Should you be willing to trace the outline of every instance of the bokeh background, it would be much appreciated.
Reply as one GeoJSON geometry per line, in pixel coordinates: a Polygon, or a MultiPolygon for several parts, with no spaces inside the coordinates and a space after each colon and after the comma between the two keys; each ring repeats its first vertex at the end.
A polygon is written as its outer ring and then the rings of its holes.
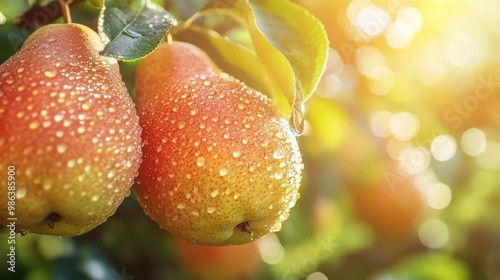
{"type": "MultiPolygon", "coordinates": [[[[325,280],[329,279],[422,280],[500,279],[500,0],[343,0],[295,0],[311,12],[324,24],[330,41],[329,59],[326,71],[315,94],[306,104],[306,130],[299,139],[305,167],[300,199],[280,232],[248,245],[219,248],[192,246],[175,240],[144,215],[133,193],[122,204],[115,215],[93,231],[78,237],[62,239],[56,237],[29,235],[17,238],[17,262],[15,275],[8,271],[5,261],[1,262],[0,279],[292,279],[325,280]]],[[[0,63],[16,52],[30,31],[15,26],[14,19],[29,7],[29,2],[0,0],[0,63]]],[[[195,13],[206,1],[159,1],[181,21],[195,13]]],[[[73,21],[95,27],[96,9],[85,3],[72,7],[73,21]]],[[[226,25],[218,29],[232,39],[245,43],[248,38],[243,29],[226,25]]],[[[124,80],[132,93],[136,63],[121,63],[124,80]]],[[[0,243],[1,260],[5,259],[7,250],[6,232],[3,228],[0,243]]],[[[221,27],[216,20],[208,24],[221,27]]]]}

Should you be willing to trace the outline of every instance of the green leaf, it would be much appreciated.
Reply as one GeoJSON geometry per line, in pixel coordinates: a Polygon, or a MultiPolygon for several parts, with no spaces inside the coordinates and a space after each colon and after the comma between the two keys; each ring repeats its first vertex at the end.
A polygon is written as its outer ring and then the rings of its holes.
{"type": "Polygon", "coordinates": [[[222,70],[243,81],[249,86],[265,94],[276,91],[264,65],[258,58],[255,53],[240,45],[231,41],[212,30],[195,25],[191,25],[180,33],[174,36],[175,39],[191,43],[196,45],[203,49],[222,70]]]}
{"type": "Polygon", "coordinates": [[[177,24],[176,19],[161,7],[147,0],[105,0],[99,16],[98,29],[100,35],[105,45],[102,55],[113,57],[120,60],[129,61],[139,59],[146,56],[158,47],[158,46],[171,27],[177,24]]]}
{"type": "Polygon", "coordinates": [[[90,3],[97,8],[101,8],[103,4],[104,0],[89,0],[90,3]]]}
{"type": "Polygon", "coordinates": [[[277,97],[277,104],[283,112],[288,113],[296,100],[300,102],[305,101],[312,95],[317,86],[324,71],[327,59],[328,40],[322,24],[313,16],[303,8],[289,1],[283,0],[240,0],[247,20],[250,33],[258,56],[264,64],[273,80],[280,90],[277,97]]]}

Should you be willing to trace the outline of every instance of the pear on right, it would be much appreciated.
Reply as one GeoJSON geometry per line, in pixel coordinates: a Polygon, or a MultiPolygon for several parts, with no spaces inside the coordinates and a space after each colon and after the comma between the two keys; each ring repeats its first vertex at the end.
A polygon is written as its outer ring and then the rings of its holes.
{"type": "Polygon", "coordinates": [[[145,212],[162,228],[176,237],[192,243],[207,245],[233,245],[247,243],[279,230],[298,198],[303,166],[299,147],[286,119],[269,98],[220,70],[202,50],[191,44],[182,42],[162,43],[162,44],[139,64],[136,75],[136,106],[142,128],[143,156],[135,187],[137,197],[145,212]]]}

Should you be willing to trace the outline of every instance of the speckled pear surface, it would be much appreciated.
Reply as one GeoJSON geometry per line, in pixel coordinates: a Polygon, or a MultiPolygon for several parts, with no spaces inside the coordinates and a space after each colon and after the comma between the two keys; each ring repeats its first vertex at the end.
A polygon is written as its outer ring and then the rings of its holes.
{"type": "Polygon", "coordinates": [[[170,44],[164,43],[139,64],[136,79],[136,104],[143,132],[143,159],[135,187],[138,198],[146,213],[163,228],[175,236],[193,243],[213,245],[243,244],[259,238],[271,232],[280,230],[283,221],[288,219],[290,208],[294,206],[299,196],[299,188],[303,166],[297,142],[284,117],[267,97],[219,70],[202,50],[188,43],[175,42],[170,44]]]}
{"type": "Polygon", "coordinates": [[[98,35],[87,27],[76,24],[56,24],[42,27],[30,36],[18,53],[0,66],[0,185],[0,223],[5,224],[11,213],[7,213],[7,169],[9,165],[15,167],[15,210],[12,217],[16,218],[17,231],[63,236],[73,236],[87,232],[103,222],[114,213],[118,206],[129,193],[140,163],[141,149],[140,128],[134,105],[122,81],[116,60],[100,56],[99,52],[103,47],[98,35]]]}

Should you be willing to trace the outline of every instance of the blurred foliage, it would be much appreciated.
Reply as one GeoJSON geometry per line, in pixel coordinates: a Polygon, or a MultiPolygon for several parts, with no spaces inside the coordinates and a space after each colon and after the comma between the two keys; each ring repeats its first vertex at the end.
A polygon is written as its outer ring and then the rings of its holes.
{"type": "MultiPolygon", "coordinates": [[[[500,279],[500,113],[500,28],[497,21],[500,2],[493,0],[465,1],[360,0],[346,1],[322,0],[294,0],[315,15],[324,25],[331,43],[326,71],[315,93],[306,104],[306,131],[299,139],[305,165],[305,169],[301,198],[279,233],[270,235],[258,243],[259,264],[240,279],[302,279],[313,280],[336,279],[406,280],[435,279],[500,279]]],[[[66,239],[33,235],[16,238],[16,274],[7,271],[4,260],[0,274],[0,279],[206,279],[215,275],[200,275],[182,259],[174,240],[144,214],[132,193],[108,221],[85,235],[66,239]]],[[[0,1],[0,10],[6,21],[0,27],[0,61],[4,61],[14,53],[30,32],[13,26],[13,20],[27,8],[27,1],[0,1]]],[[[247,42],[248,34],[231,20],[205,19],[205,25],[236,42],[247,42]]],[[[163,5],[180,20],[188,18],[203,6],[203,1],[154,1],[163,5]]],[[[94,27],[98,10],[88,3],[72,7],[73,20],[94,27]]],[[[135,63],[120,63],[122,74],[129,91],[133,94],[135,63]]],[[[3,261],[8,250],[6,228],[1,230],[0,249],[3,261]]],[[[234,257],[248,262],[252,254],[242,254],[234,257]]]]}

